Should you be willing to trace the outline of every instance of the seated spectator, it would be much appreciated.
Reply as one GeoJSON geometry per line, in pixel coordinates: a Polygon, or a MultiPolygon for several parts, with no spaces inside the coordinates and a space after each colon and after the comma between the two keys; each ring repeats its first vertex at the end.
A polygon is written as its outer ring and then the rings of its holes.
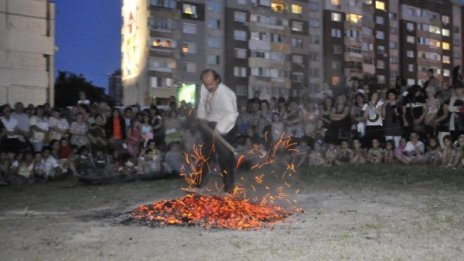
{"type": "Polygon", "coordinates": [[[387,140],[385,146],[385,148],[383,162],[388,163],[393,163],[393,162],[395,158],[395,145],[394,140],[387,140]]]}
{"type": "Polygon", "coordinates": [[[49,116],[49,139],[51,140],[55,139],[57,140],[61,140],[61,138],[66,137],[68,133],[70,127],[68,121],[64,118],[62,118],[61,111],[57,108],[52,109],[52,114],[50,118],[49,116]]]}
{"type": "Polygon", "coordinates": [[[164,170],[166,174],[174,176],[178,176],[181,172],[182,165],[184,161],[183,160],[183,156],[180,143],[176,142],[174,142],[169,146],[169,150],[166,152],[164,166],[164,170]]]}
{"type": "Polygon", "coordinates": [[[338,147],[334,144],[328,144],[327,149],[326,149],[324,157],[326,161],[326,166],[331,166],[335,164],[335,162],[338,152],[338,147]]]}
{"type": "Polygon", "coordinates": [[[75,118],[75,121],[71,123],[70,130],[71,138],[70,142],[74,145],[80,147],[89,145],[89,140],[87,135],[88,131],[88,129],[87,125],[84,120],[84,117],[82,113],[78,113],[75,118]]]}
{"type": "MultiPolygon", "coordinates": [[[[292,152],[292,158],[291,162],[295,164],[296,167],[301,167],[304,165],[306,165],[308,156],[309,156],[310,148],[307,141],[307,140],[302,139],[298,144],[292,152]]],[[[264,152],[261,152],[261,155],[266,154],[265,150],[264,152]]]]}
{"type": "Polygon", "coordinates": [[[106,176],[109,174],[108,169],[108,167],[111,162],[110,157],[104,152],[107,151],[102,148],[98,148],[95,152],[95,156],[93,157],[93,161],[95,165],[95,174],[98,176],[106,176]]]}
{"type": "Polygon", "coordinates": [[[42,152],[35,152],[34,157],[33,177],[33,180],[36,181],[46,181],[47,179],[47,173],[45,163],[45,161],[43,157],[42,152]]]}
{"type": "Polygon", "coordinates": [[[31,181],[33,181],[34,161],[33,154],[32,152],[25,152],[22,156],[19,161],[19,165],[16,174],[17,180],[16,182],[24,184],[25,183],[31,181]]]}
{"type": "Polygon", "coordinates": [[[399,160],[399,156],[400,158],[403,154],[405,147],[407,143],[407,140],[405,138],[401,138],[400,141],[399,145],[395,148],[395,158],[399,160]]]}
{"type": "Polygon", "coordinates": [[[98,114],[96,115],[95,116],[95,123],[91,124],[90,128],[89,126],[88,136],[90,143],[92,153],[93,152],[95,152],[99,150],[106,151],[107,146],[108,144],[108,140],[106,134],[103,116],[99,114],[98,114]]]}
{"type": "Polygon", "coordinates": [[[151,122],[150,115],[146,113],[144,114],[143,115],[143,120],[141,124],[141,134],[143,138],[143,147],[145,148],[147,145],[148,141],[153,140],[154,137],[153,128],[150,122],[151,122]]]}
{"type": "Polygon", "coordinates": [[[362,148],[362,144],[359,138],[355,138],[354,140],[353,138],[353,156],[351,160],[351,163],[357,165],[366,163],[366,153],[364,148],[362,148]]]}
{"type": "Polygon", "coordinates": [[[55,158],[51,152],[52,151],[50,147],[47,146],[43,148],[42,152],[45,165],[46,176],[46,180],[51,180],[59,178],[63,173],[57,158],[55,158]]]}
{"type": "Polygon", "coordinates": [[[381,163],[384,157],[384,151],[380,144],[379,140],[373,137],[371,147],[368,151],[367,159],[369,163],[381,163]]]}
{"type": "Polygon", "coordinates": [[[324,157],[321,144],[322,144],[321,141],[315,141],[313,147],[313,151],[312,149],[308,156],[308,165],[311,166],[324,166],[326,165],[326,161],[324,157]]]}
{"type": "Polygon", "coordinates": [[[407,142],[401,155],[397,157],[399,161],[405,164],[418,163],[420,163],[424,161],[424,156],[425,146],[423,142],[419,140],[419,136],[417,132],[413,131],[410,134],[410,140],[407,142]]]}
{"type": "Polygon", "coordinates": [[[341,165],[351,163],[353,156],[353,151],[350,149],[348,141],[344,140],[341,143],[339,151],[338,151],[335,163],[338,165],[341,165]]]}
{"type": "Polygon", "coordinates": [[[441,151],[440,147],[436,138],[430,137],[432,138],[429,138],[427,146],[427,150],[425,158],[426,158],[426,162],[429,164],[435,165],[439,165],[441,162],[441,151]]]}
{"type": "Polygon", "coordinates": [[[161,163],[161,153],[156,149],[152,149],[148,148],[144,150],[144,152],[139,156],[138,163],[138,169],[137,167],[138,174],[144,175],[155,176],[160,176],[162,172],[161,163]]]}

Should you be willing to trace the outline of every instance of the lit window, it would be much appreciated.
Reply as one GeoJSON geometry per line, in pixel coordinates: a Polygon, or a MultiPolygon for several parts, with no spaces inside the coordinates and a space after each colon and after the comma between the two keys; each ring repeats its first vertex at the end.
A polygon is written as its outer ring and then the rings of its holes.
{"type": "Polygon", "coordinates": [[[340,83],[340,77],[338,76],[332,76],[331,80],[331,84],[334,86],[338,86],[340,83]]]}
{"type": "Polygon", "coordinates": [[[406,27],[407,31],[411,32],[414,31],[414,27],[415,27],[413,23],[408,22],[406,25],[406,27]]]}
{"type": "Polygon", "coordinates": [[[443,69],[443,76],[446,77],[450,77],[450,70],[446,69],[443,69]]]}
{"type": "Polygon", "coordinates": [[[450,56],[447,56],[443,55],[442,60],[443,58],[442,62],[445,64],[450,64],[450,56]]]}
{"type": "Polygon", "coordinates": [[[187,4],[183,4],[182,8],[183,14],[189,15],[192,18],[197,18],[198,16],[197,12],[196,7],[195,5],[187,4]]]}
{"type": "Polygon", "coordinates": [[[415,37],[413,36],[407,36],[407,39],[406,39],[408,43],[415,43],[415,37]]]}
{"type": "Polygon", "coordinates": [[[442,16],[442,20],[443,24],[449,24],[450,22],[450,17],[448,16],[444,16],[446,15],[442,16]]]}
{"type": "Polygon", "coordinates": [[[385,10],[385,3],[381,1],[376,1],[375,4],[375,8],[379,10],[385,10]]]}
{"type": "Polygon", "coordinates": [[[347,14],[346,19],[347,21],[357,24],[361,21],[362,17],[361,15],[355,14],[347,14]]]}
{"type": "Polygon", "coordinates": [[[450,31],[448,29],[444,29],[443,27],[442,31],[442,35],[445,36],[450,36],[450,31]]]}
{"type": "Polygon", "coordinates": [[[341,5],[341,1],[339,0],[331,0],[331,5],[336,6],[340,6],[341,5]]]}
{"type": "Polygon", "coordinates": [[[285,11],[285,6],[283,4],[279,3],[272,3],[271,5],[271,9],[275,12],[281,12],[285,11]]]}
{"type": "Polygon", "coordinates": [[[302,14],[303,12],[303,7],[301,5],[293,4],[291,6],[291,12],[295,14],[302,14]]]}
{"type": "Polygon", "coordinates": [[[342,17],[340,13],[332,12],[331,17],[332,21],[339,22],[342,20],[342,17]]]}
{"type": "Polygon", "coordinates": [[[182,53],[185,54],[189,53],[189,47],[187,43],[184,43],[182,46],[182,53]]]}
{"type": "MultiPolygon", "coordinates": [[[[445,50],[450,50],[450,44],[447,42],[442,42],[442,49],[445,50]]],[[[437,47],[440,47],[438,44],[437,47]]]]}
{"type": "Polygon", "coordinates": [[[406,56],[409,58],[414,58],[414,51],[410,50],[407,50],[406,52],[406,56]]]}

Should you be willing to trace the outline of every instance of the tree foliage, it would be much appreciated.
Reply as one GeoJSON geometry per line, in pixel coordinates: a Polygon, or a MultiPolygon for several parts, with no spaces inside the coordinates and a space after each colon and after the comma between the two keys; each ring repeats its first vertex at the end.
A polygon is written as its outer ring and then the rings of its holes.
{"type": "Polygon", "coordinates": [[[58,75],[55,82],[55,105],[59,107],[71,106],[75,106],[79,98],[79,92],[85,92],[88,99],[92,102],[98,102],[105,101],[109,103],[113,103],[110,99],[105,93],[104,88],[96,86],[91,82],[86,79],[83,75],[78,75],[73,73],[62,71],[58,71],[58,75]]]}

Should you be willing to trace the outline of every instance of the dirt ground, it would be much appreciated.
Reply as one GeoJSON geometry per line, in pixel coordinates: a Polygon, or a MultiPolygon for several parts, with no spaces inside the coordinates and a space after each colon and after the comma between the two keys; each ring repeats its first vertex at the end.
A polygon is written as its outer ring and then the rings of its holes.
{"type": "Polygon", "coordinates": [[[462,260],[464,255],[464,208],[463,171],[446,171],[425,167],[378,167],[365,166],[359,167],[343,167],[315,168],[299,170],[297,178],[291,182],[302,189],[293,198],[297,200],[304,213],[296,215],[272,228],[255,231],[208,230],[197,227],[174,227],[152,228],[140,226],[126,226],[119,224],[115,215],[126,212],[143,203],[175,198],[185,194],[179,189],[184,183],[181,179],[131,182],[89,186],[80,184],[75,180],[20,186],[0,187],[0,260],[267,260],[462,260]]]}

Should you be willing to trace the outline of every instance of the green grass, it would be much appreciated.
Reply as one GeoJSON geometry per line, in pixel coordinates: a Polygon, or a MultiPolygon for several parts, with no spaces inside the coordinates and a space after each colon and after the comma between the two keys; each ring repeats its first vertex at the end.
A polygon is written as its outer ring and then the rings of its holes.
{"type": "Polygon", "coordinates": [[[448,186],[464,188],[464,169],[458,169],[454,170],[441,167],[422,165],[411,165],[409,166],[397,164],[366,164],[364,165],[352,165],[321,167],[304,167],[299,169],[299,177],[304,181],[310,182],[315,178],[322,179],[326,179],[342,181],[349,181],[353,183],[370,183],[374,184],[378,183],[394,185],[417,185],[448,186]]]}

